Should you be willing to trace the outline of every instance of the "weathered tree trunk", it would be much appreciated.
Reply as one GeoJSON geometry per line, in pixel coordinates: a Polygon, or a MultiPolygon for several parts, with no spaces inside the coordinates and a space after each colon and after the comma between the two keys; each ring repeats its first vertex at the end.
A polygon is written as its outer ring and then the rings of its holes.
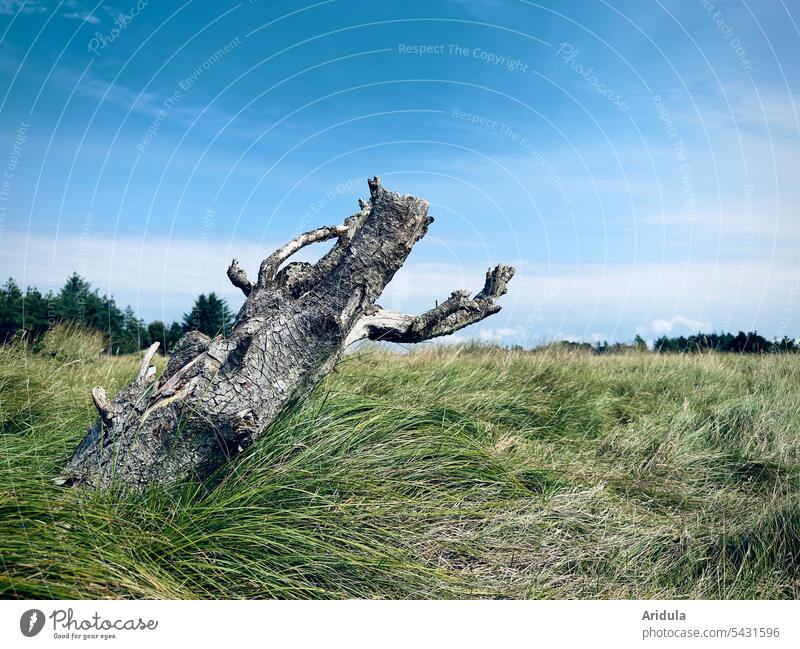
{"type": "Polygon", "coordinates": [[[100,386],[91,391],[99,415],[58,480],[61,484],[101,489],[116,485],[141,491],[152,485],[205,477],[247,447],[299,397],[314,387],[335,366],[347,345],[359,339],[417,342],[453,332],[499,311],[494,299],[504,294],[514,269],[504,265],[488,271],[484,288],[471,299],[468,291],[458,291],[433,309],[417,316],[394,313],[374,304],[431,222],[426,201],[383,190],[377,177],[369,182],[371,201],[359,201],[361,209],[339,226],[321,228],[304,234],[284,245],[261,263],[257,281],[252,284],[234,259],[228,271],[229,279],[247,296],[229,336],[210,339],[199,332],[188,333],[177,345],[162,376],[156,381],[155,368],[149,366],[159,343],[148,349],[134,383],[110,400],[100,386]],[[337,238],[335,246],[316,264],[283,262],[305,245],[337,238]]]}

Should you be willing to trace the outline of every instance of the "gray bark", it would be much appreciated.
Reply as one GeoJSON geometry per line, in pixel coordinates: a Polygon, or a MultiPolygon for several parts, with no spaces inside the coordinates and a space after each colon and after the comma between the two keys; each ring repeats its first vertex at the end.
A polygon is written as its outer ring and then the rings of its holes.
{"type": "Polygon", "coordinates": [[[432,222],[426,201],[384,190],[377,177],[369,181],[370,201],[359,201],[361,209],[339,225],[310,231],[287,243],[263,261],[254,285],[234,258],[228,271],[229,280],[247,296],[229,336],[210,338],[197,332],[188,333],[176,346],[161,377],[157,381],[150,362],[158,344],[148,349],[134,382],[110,400],[101,386],[93,389],[92,396],[99,415],[58,479],[59,484],[104,489],[114,486],[142,491],[155,484],[164,485],[189,479],[203,479],[247,447],[297,399],[313,388],[337,363],[348,344],[363,339],[415,343],[456,331],[501,310],[495,301],[503,294],[515,270],[507,265],[488,271],[484,288],[471,299],[467,291],[458,291],[434,308],[416,317],[385,310],[374,303],[432,222]],[[303,246],[336,238],[335,246],[316,263],[283,263],[303,246]]]}

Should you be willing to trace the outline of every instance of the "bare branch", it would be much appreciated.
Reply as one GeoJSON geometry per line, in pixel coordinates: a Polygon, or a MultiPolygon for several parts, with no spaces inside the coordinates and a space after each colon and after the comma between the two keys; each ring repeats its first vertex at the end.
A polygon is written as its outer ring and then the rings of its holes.
{"type": "Polygon", "coordinates": [[[348,226],[343,224],[336,226],[327,226],[301,234],[274,252],[262,262],[259,272],[258,286],[265,287],[274,279],[280,266],[283,262],[302,248],[311,244],[328,240],[342,236],[347,232],[348,226]]]}
{"type": "Polygon", "coordinates": [[[238,260],[234,257],[227,271],[227,275],[233,285],[241,290],[245,296],[249,295],[252,289],[252,285],[248,278],[246,273],[238,264],[238,260]]]}
{"type": "Polygon", "coordinates": [[[377,193],[382,189],[380,176],[374,176],[373,179],[368,179],[368,185],[370,192],[372,198],[374,199],[377,193]]]}
{"type": "Polygon", "coordinates": [[[134,382],[138,384],[144,382],[147,376],[149,366],[152,359],[161,344],[157,341],[149,347],[141,361],[137,376],[134,382]]]}
{"type": "Polygon", "coordinates": [[[479,301],[483,299],[494,299],[504,295],[507,291],[507,284],[515,274],[515,270],[513,267],[501,264],[492,269],[487,270],[486,278],[484,287],[480,293],[475,296],[475,300],[479,301]]]}
{"type": "Polygon", "coordinates": [[[116,413],[104,390],[101,386],[96,386],[92,389],[91,393],[94,404],[104,424],[110,425],[116,413]]]}
{"type": "Polygon", "coordinates": [[[295,298],[310,290],[324,280],[346,255],[348,251],[352,240],[371,213],[372,203],[361,198],[358,200],[359,206],[359,212],[353,214],[345,219],[343,224],[347,229],[338,239],[336,243],[320,260],[313,264],[302,262],[289,264],[280,270],[276,275],[276,281],[282,288],[287,296],[295,298]]]}
{"type": "Polygon", "coordinates": [[[380,341],[403,343],[415,343],[450,334],[469,325],[476,323],[497,312],[502,308],[494,301],[506,292],[506,286],[515,273],[511,266],[499,265],[493,269],[489,269],[483,289],[470,300],[468,291],[456,291],[446,300],[424,313],[414,316],[380,308],[358,321],[346,340],[346,344],[365,339],[380,341]]]}

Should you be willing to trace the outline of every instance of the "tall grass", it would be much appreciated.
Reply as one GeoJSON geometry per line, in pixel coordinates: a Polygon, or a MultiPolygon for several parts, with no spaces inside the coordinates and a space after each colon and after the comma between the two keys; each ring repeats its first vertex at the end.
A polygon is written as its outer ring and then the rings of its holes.
{"type": "Polygon", "coordinates": [[[91,340],[74,332],[32,354],[19,347],[0,347],[0,596],[28,598],[414,598],[507,597],[552,598],[796,598],[800,593],[800,366],[798,357],[672,356],[637,354],[601,357],[551,350],[534,354],[479,348],[426,348],[404,355],[373,349],[349,356],[324,384],[211,483],[138,496],[88,493],[54,486],[52,480],[94,417],[88,390],[99,383],[113,393],[135,376],[138,358],[100,356],[91,340]]]}

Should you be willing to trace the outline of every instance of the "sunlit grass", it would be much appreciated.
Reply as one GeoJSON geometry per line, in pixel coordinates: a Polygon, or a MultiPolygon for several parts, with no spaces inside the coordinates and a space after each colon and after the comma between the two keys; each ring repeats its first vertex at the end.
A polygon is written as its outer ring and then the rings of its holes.
{"type": "Polygon", "coordinates": [[[136,597],[153,598],[416,598],[479,597],[796,598],[800,593],[800,363],[798,357],[676,356],[637,354],[604,357],[550,350],[530,354],[483,348],[425,348],[403,355],[375,349],[352,354],[309,398],[270,429],[213,483],[136,496],[100,495],[56,487],[51,482],[95,416],[88,390],[99,383],[112,394],[135,376],[138,358],[100,356],[96,343],[73,332],[33,355],[17,347],[0,348],[0,596],[28,598],[136,597]]]}

